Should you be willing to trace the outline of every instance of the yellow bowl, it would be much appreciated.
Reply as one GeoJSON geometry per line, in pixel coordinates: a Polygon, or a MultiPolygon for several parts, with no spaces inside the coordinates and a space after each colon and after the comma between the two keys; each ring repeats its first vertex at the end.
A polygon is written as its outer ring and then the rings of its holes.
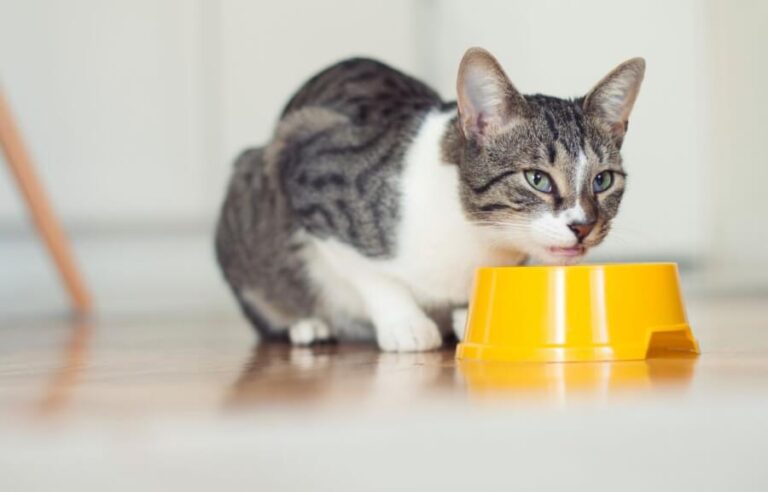
{"type": "Polygon", "coordinates": [[[559,362],[576,361],[641,360],[656,352],[674,352],[699,353],[698,343],[694,338],[686,318],[676,263],[659,264],[627,264],[483,268],[477,269],[464,339],[457,347],[457,359],[465,360],[559,362]]]}

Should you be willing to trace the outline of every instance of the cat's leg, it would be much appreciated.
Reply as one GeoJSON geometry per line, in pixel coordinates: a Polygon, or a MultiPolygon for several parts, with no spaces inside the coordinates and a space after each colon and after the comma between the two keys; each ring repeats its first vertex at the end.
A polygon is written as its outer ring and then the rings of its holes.
{"type": "Polygon", "coordinates": [[[313,344],[327,342],[332,339],[332,334],[328,324],[318,318],[304,318],[292,323],[288,328],[289,339],[293,345],[302,346],[308,346],[313,344]]]}
{"type": "Polygon", "coordinates": [[[466,324],[468,315],[468,311],[467,307],[462,307],[452,310],[452,328],[457,340],[460,342],[464,339],[466,324]]]}
{"type": "Polygon", "coordinates": [[[313,291],[318,292],[317,312],[323,313],[321,318],[332,320],[335,333],[340,340],[365,338],[371,325],[380,349],[385,351],[402,352],[424,351],[438,348],[442,343],[442,336],[436,323],[422,309],[406,285],[392,276],[380,270],[380,266],[345,245],[332,241],[312,241],[303,253],[307,273],[313,284],[313,291]],[[345,327],[344,320],[353,321],[345,327]]]}
{"type": "Polygon", "coordinates": [[[386,351],[401,352],[424,351],[438,348],[442,343],[442,337],[436,323],[425,314],[407,288],[395,280],[369,271],[366,275],[358,275],[355,284],[363,300],[375,329],[377,342],[380,348],[386,351]]]}

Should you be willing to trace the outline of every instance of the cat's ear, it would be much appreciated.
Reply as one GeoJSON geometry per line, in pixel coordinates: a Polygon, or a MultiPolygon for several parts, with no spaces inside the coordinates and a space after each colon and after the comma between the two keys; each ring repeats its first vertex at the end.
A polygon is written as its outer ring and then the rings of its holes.
{"type": "Polygon", "coordinates": [[[527,104],[524,98],[514,87],[495,58],[483,48],[469,48],[463,57],[459,67],[457,82],[457,99],[460,127],[466,139],[482,143],[490,136],[499,132],[525,117],[527,110],[527,104]]]}
{"type": "Polygon", "coordinates": [[[588,94],[584,99],[583,104],[584,113],[597,120],[608,129],[620,146],[627,129],[629,117],[640,88],[645,73],[645,60],[641,58],[633,58],[622,63],[601,80],[588,94]]]}

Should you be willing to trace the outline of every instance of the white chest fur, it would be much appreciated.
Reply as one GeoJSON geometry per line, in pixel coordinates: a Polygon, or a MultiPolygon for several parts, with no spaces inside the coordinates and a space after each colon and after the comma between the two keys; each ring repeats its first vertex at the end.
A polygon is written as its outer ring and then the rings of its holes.
{"type": "Polygon", "coordinates": [[[467,302],[475,267],[486,265],[517,264],[523,255],[494,249],[483,236],[479,228],[468,221],[464,214],[460,200],[458,168],[455,164],[443,162],[441,156],[441,141],[446,125],[452,117],[452,113],[433,113],[427,117],[406,156],[401,181],[401,220],[398,225],[395,256],[387,259],[372,259],[365,257],[349,246],[332,239],[312,241],[315,247],[308,250],[309,273],[322,286],[321,291],[334,308],[354,314],[362,308],[357,293],[376,278],[393,280],[407,288],[418,303],[424,305],[463,304],[467,302]]]}
{"type": "Polygon", "coordinates": [[[441,142],[446,126],[455,113],[431,113],[423,124],[418,136],[406,155],[401,185],[402,194],[401,205],[402,220],[398,229],[397,256],[382,266],[404,281],[422,303],[443,302],[466,303],[474,268],[483,265],[495,265],[513,262],[518,259],[492,248],[477,226],[468,221],[463,211],[460,200],[458,168],[455,164],[443,162],[441,154],[441,142]]]}

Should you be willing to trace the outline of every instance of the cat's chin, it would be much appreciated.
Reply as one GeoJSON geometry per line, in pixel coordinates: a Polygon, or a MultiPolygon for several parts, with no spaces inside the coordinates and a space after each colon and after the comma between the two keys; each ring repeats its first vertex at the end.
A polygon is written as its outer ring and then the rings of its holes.
{"type": "Polygon", "coordinates": [[[531,261],[532,264],[552,265],[573,265],[582,261],[588,250],[585,246],[581,246],[561,247],[551,246],[538,248],[530,253],[531,261]]]}

